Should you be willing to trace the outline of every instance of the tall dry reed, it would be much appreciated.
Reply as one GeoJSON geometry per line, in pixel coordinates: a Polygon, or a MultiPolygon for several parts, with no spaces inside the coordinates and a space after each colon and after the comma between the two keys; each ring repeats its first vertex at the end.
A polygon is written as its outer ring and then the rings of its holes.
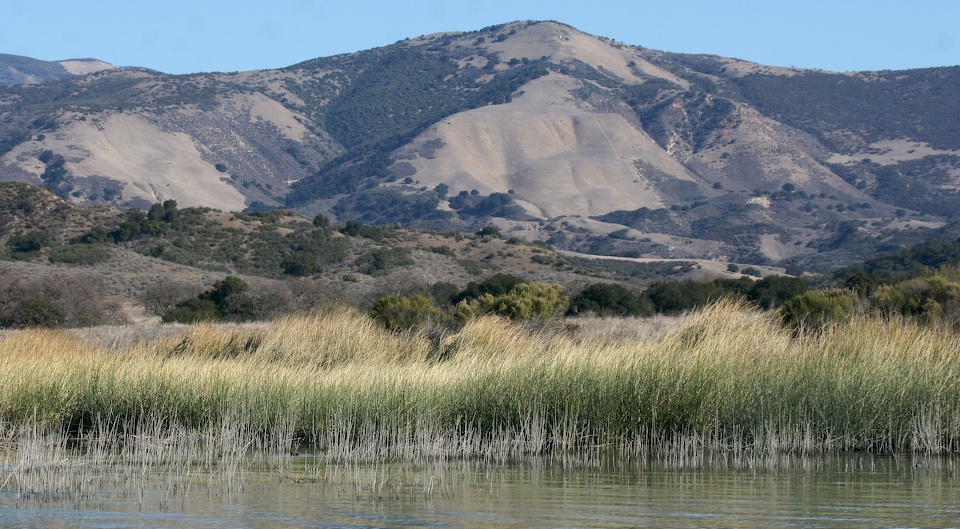
{"type": "Polygon", "coordinates": [[[496,318],[480,318],[435,344],[417,334],[393,334],[354,311],[298,316],[258,326],[199,325],[122,348],[96,345],[58,331],[30,331],[8,335],[0,341],[0,419],[13,424],[40,424],[79,436],[103,422],[130,424],[157,416],[197,431],[231,423],[251,442],[280,453],[301,442],[317,445],[332,458],[364,460],[475,457],[502,460],[532,454],[588,454],[614,450],[625,456],[713,451],[802,453],[825,450],[956,452],[960,446],[960,341],[956,335],[899,321],[862,318],[815,335],[795,335],[781,328],[773,315],[725,301],[682,319],[672,330],[626,338],[621,329],[611,341],[597,334],[535,330],[496,318]]]}

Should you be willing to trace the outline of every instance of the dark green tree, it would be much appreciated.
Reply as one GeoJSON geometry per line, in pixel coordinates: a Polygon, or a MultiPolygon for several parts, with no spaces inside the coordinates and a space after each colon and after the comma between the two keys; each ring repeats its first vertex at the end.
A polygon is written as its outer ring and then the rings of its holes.
{"type": "Polygon", "coordinates": [[[12,236],[8,239],[7,244],[13,252],[22,253],[34,252],[38,251],[44,247],[49,245],[49,237],[45,232],[38,230],[34,230],[24,234],[17,234],[12,236]]]}
{"type": "Polygon", "coordinates": [[[586,287],[577,295],[571,299],[568,313],[573,314],[592,312],[601,316],[645,316],[653,314],[653,305],[648,299],[633,292],[624,286],[608,283],[594,283],[586,287]]]}
{"type": "Polygon", "coordinates": [[[468,283],[464,290],[454,297],[452,301],[455,305],[461,301],[474,299],[486,294],[497,296],[506,294],[512,290],[515,286],[525,282],[523,278],[515,275],[504,273],[499,273],[481,282],[472,282],[468,283]]]}
{"type": "Polygon", "coordinates": [[[195,297],[182,302],[177,305],[163,316],[163,322],[174,322],[191,324],[199,322],[216,321],[221,318],[219,311],[215,303],[207,299],[202,299],[195,297]]]}
{"type": "Polygon", "coordinates": [[[20,302],[13,312],[6,326],[15,327],[62,327],[66,322],[66,314],[59,308],[50,301],[46,299],[28,299],[20,302]]]}
{"type": "Polygon", "coordinates": [[[295,276],[307,276],[315,274],[320,270],[320,266],[318,258],[316,254],[307,252],[297,252],[284,258],[281,264],[285,274],[295,276]]]}
{"type": "Polygon", "coordinates": [[[747,292],[747,298],[761,307],[765,309],[777,308],[787,301],[796,297],[802,294],[808,290],[807,285],[801,279],[793,277],[775,275],[756,281],[747,292]]]}

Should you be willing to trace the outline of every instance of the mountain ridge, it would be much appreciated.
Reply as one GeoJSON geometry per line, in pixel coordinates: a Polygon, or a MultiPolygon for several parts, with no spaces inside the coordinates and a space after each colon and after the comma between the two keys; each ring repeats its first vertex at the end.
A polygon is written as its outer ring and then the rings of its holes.
{"type": "Polygon", "coordinates": [[[834,73],[766,66],[718,56],[678,54],[618,43],[554,22],[514,22],[470,32],[439,33],[356,53],[314,59],[276,70],[172,76],[142,69],[106,70],[34,86],[8,87],[0,91],[0,178],[50,186],[72,202],[144,207],[168,199],[227,210],[289,207],[309,217],[319,212],[336,219],[472,232],[490,222],[519,237],[545,241],[562,249],[613,255],[716,259],[823,271],[954,228],[960,169],[960,67],[889,72],[834,73]]]}
{"type": "Polygon", "coordinates": [[[60,60],[62,61],[45,61],[23,56],[0,53],[0,84],[28,85],[69,78],[74,76],[83,75],[117,67],[105,62],[91,58],[60,60]]]}

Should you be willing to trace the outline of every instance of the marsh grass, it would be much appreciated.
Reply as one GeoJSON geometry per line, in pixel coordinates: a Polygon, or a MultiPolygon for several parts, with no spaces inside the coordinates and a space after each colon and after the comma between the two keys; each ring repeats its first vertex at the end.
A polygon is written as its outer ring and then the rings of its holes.
{"type": "MultiPolygon", "coordinates": [[[[169,331],[142,331],[133,338],[92,340],[62,331],[33,330],[7,334],[0,341],[0,421],[17,431],[35,431],[68,439],[87,439],[108,454],[118,451],[145,469],[170,467],[169,461],[189,460],[179,472],[216,475],[227,491],[239,482],[249,461],[287,473],[290,453],[305,444],[321,452],[328,461],[515,460],[535,455],[592,465],[612,452],[620,459],[657,460],[676,465],[711,454],[748,460],[760,454],[805,454],[828,451],[955,453],[960,447],[960,342],[957,335],[896,320],[861,318],[814,334],[785,331],[773,315],[725,301],[667,325],[631,334],[618,323],[610,340],[595,329],[579,334],[574,327],[532,328],[489,317],[473,320],[457,331],[433,341],[417,333],[389,333],[360,313],[348,311],[304,315],[258,325],[197,325],[169,331]],[[123,439],[99,446],[92,438],[123,439]]],[[[30,436],[5,434],[2,443],[29,444],[30,436]]]]}

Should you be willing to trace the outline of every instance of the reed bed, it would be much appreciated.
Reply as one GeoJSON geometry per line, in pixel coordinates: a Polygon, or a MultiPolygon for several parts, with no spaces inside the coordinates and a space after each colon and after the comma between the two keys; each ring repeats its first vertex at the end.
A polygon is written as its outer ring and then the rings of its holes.
{"type": "Polygon", "coordinates": [[[9,334],[0,340],[0,421],[12,428],[27,427],[80,439],[111,423],[116,431],[136,431],[143,424],[212,433],[227,447],[256,447],[259,452],[279,455],[274,464],[283,467],[282,455],[302,444],[313,445],[333,461],[420,460],[470,458],[503,461],[534,455],[588,459],[613,452],[622,458],[684,458],[707,452],[737,454],[849,451],[953,453],[960,449],[960,343],[956,334],[896,320],[864,318],[814,334],[795,334],[781,328],[774,315],[725,301],[684,318],[668,331],[630,335],[620,328],[614,340],[595,332],[535,330],[491,317],[477,319],[440,340],[385,331],[361,313],[349,311],[296,316],[259,326],[195,325],[173,333],[146,333],[144,340],[122,341],[123,347],[85,340],[64,331],[30,331],[9,334]]]}

